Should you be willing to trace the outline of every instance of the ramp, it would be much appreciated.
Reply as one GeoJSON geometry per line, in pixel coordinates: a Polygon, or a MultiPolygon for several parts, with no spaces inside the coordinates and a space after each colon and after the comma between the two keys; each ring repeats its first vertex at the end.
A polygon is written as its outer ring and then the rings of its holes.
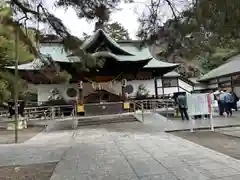
{"type": "Polygon", "coordinates": [[[167,118],[157,113],[152,112],[148,112],[143,114],[141,113],[135,113],[134,116],[137,120],[141,122],[148,121],[159,121],[159,122],[163,121],[167,121],[167,118]]]}

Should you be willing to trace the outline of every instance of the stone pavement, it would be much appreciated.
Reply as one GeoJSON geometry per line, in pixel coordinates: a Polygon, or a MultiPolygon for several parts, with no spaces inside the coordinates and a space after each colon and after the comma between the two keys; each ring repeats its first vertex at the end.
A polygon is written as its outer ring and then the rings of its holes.
{"type": "MultiPolygon", "coordinates": [[[[43,132],[23,144],[13,145],[0,145],[0,166],[15,165],[23,165],[37,163],[55,162],[59,161],[51,180],[147,180],[205,180],[211,179],[220,180],[240,180],[240,161],[225,155],[164,132],[164,130],[169,130],[175,128],[181,129],[190,125],[189,123],[176,120],[171,121],[162,119],[155,115],[150,115],[145,117],[145,122],[142,124],[138,122],[130,123],[109,124],[107,125],[83,127],[76,130],[63,131],[43,132]]],[[[227,124],[227,122],[238,123],[237,117],[230,120],[223,119],[218,121],[219,124],[227,124]]],[[[196,124],[202,127],[203,124],[196,124]]]]}
{"type": "Polygon", "coordinates": [[[223,128],[216,130],[219,132],[223,134],[229,135],[233,136],[238,137],[240,138],[240,127],[234,127],[230,128],[223,128]]]}
{"type": "Polygon", "coordinates": [[[25,165],[39,163],[55,162],[59,161],[62,157],[65,151],[71,146],[73,134],[75,132],[71,131],[67,131],[67,132],[64,131],[62,132],[47,133],[43,132],[41,133],[29,140],[24,143],[20,144],[10,144],[0,145],[0,167],[4,166],[19,165],[25,165]]]}
{"type": "Polygon", "coordinates": [[[153,135],[149,134],[141,134],[117,132],[110,132],[104,128],[81,129],[76,131],[74,138],[75,143],[66,153],[56,168],[51,180],[73,180],[77,179],[86,180],[145,180],[201,180],[213,179],[220,180],[228,180],[236,178],[236,180],[240,178],[240,161],[193,143],[167,133],[161,132],[153,135]]]}

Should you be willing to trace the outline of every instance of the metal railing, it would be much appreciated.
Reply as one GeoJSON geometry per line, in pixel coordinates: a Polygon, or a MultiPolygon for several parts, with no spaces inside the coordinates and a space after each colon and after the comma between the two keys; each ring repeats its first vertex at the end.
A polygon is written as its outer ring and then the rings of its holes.
{"type": "Polygon", "coordinates": [[[29,119],[36,119],[49,120],[53,120],[57,118],[57,119],[62,118],[73,116],[73,112],[75,112],[75,107],[72,105],[61,105],[57,106],[43,106],[35,107],[25,108],[25,111],[24,115],[29,119]]]}
{"type": "MultiPolygon", "coordinates": [[[[168,118],[170,111],[175,111],[175,107],[173,99],[146,99],[144,100],[133,100],[129,101],[129,109],[124,109],[124,102],[107,102],[91,104],[85,104],[84,107],[85,112],[85,116],[91,116],[108,115],[112,114],[131,113],[142,113],[142,121],[144,121],[144,113],[149,112],[161,112],[165,111],[165,114],[168,118]]],[[[24,116],[29,120],[48,120],[61,119],[69,117],[76,117],[76,111],[75,106],[71,105],[57,105],[55,106],[46,106],[26,107],[25,109],[24,116]]],[[[0,111],[0,117],[8,117],[8,111],[7,110],[3,111],[0,111]]]]}
{"type": "MultiPolygon", "coordinates": [[[[60,105],[58,106],[44,106],[30,107],[26,107],[24,113],[24,117],[25,117],[29,120],[51,120],[63,118],[75,116],[75,107],[72,105],[60,105]]],[[[4,110],[0,111],[0,117],[4,118],[5,117],[7,118],[9,115],[7,110],[4,110]]]]}
{"type": "MultiPolygon", "coordinates": [[[[131,102],[136,105],[134,106],[136,107],[134,111],[140,110],[143,115],[146,112],[150,112],[159,113],[166,117],[168,119],[170,116],[175,114],[177,108],[175,103],[173,99],[153,99],[149,100],[136,100],[131,102]]],[[[144,117],[143,118],[144,120],[144,117]]]]}

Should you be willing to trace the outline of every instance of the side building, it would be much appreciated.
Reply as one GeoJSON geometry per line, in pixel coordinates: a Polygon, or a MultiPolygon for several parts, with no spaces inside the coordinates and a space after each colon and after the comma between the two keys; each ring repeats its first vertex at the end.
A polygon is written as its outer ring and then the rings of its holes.
{"type": "Polygon", "coordinates": [[[238,97],[240,97],[240,54],[233,56],[227,60],[224,64],[209,72],[201,77],[200,77],[198,81],[205,84],[206,85],[208,90],[214,91],[219,89],[228,90],[226,89],[231,89],[235,92],[238,97]]]}

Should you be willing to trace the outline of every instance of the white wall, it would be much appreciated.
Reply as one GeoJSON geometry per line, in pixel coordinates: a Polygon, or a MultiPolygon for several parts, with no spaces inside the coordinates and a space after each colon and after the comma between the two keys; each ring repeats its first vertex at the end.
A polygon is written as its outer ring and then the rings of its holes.
{"type": "Polygon", "coordinates": [[[158,93],[158,95],[163,95],[163,91],[162,87],[157,89],[158,93]]]}
{"type": "Polygon", "coordinates": [[[240,86],[236,87],[234,87],[234,91],[239,98],[240,96],[240,86]]]}
{"type": "MultiPolygon", "coordinates": [[[[48,101],[48,97],[52,95],[50,91],[55,88],[58,89],[58,90],[60,94],[66,102],[73,100],[76,100],[76,97],[69,97],[67,94],[67,90],[70,88],[75,88],[78,92],[77,84],[39,84],[38,86],[37,84],[38,98],[38,102],[44,102],[48,101]]],[[[106,90],[110,92],[111,93],[119,95],[121,92],[121,84],[120,82],[116,82],[115,84],[104,83],[100,83],[101,86],[103,90],[106,90]]],[[[85,83],[83,84],[84,92],[83,90],[83,95],[86,96],[95,91],[95,90],[92,85],[92,83],[85,83]]],[[[95,86],[97,86],[96,84],[95,86]]]]}
{"type": "Polygon", "coordinates": [[[77,89],[77,84],[39,84],[38,86],[37,84],[38,96],[38,102],[44,102],[48,101],[48,97],[52,95],[50,91],[55,88],[58,89],[60,94],[64,99],[66,101],[76,100],[76,98],[72,97],[74,98],[68,97],[68,95],[66,93],[67,89],[71,87],[77,89]]]}
{"type": "Polygon", "coordinates": [[[162,79],[157,79],[157,87],[162,87],[162,79]]]}
{"type": "MultiPolygon", "coordinates": [[[[37,84],[38,96],[38,102],[44,102],[48,101],[48,97],[52,95],[50,91],[55,88],[59,89],[60,94],[64,99],[66,102],[77,99],[75,98],[77,97],[70,98],[72,97],[68,97],[67,92],[66,94],[68,88],[76,88],[77,90],[77,84],[39,84],[38,86],[37,84]]],[[[149,96],[155,96],[155,90],[154,79],[149,79],[151,80],[134,80],[126,82],[128,83],[128,84],[133,86],[133,92],[128,96],[131,97],[135,97],[136,93],[138,90],[139,85],[143,84],[149,92],[149,96]]],[[[103,88],[110,92],[118,95],[121,91],[121,83],[119,82],[114,83],[116,84],[112,84],[111,88],[103,88]]],[[[84,83],[84,89],[83,93],[85,97],[86,96],[92,92],[94,91],[94,90],[91,83],[84,83]]],[[[166,87],[168,88],[164,88],[164,93],[165,95],[172,94],[175,92],[179,92],[177,87],[166,87]]],[[[192,91],[192,86],[184,82],[178,83],[184,88],[189,91],[192,91]]],[[[163,80],[159,79],[157,81],[158,87],[162,87],[162,81],[163,80]]],[[[163,93],[162,88],[158,88],[158,95],[162,95],[163,93]]],[[[184,91],[184,90],[180,88],[181,90],[179,91],[184,91]]],[[[106,83],[106,87],[108,86],[106,83]]]]}
{"type": "Polygon", "coordinates": [[[206,87],[199,85],[195,85],[194,88],[194,90],[201,90],[206,88],[206,87]]]}
{"type": "Polygon", "coordinates": [[[212,84],[207,86],[209,87],[207,88],[218,88],[218,85],[216,84],[212,84]]]}
{"type": "MultiPolygon", "coordinates": [[[[167,87],[169,88],[164,88],[164,94],[167,95],[172,94],[176,92],[178,92],[178,87],[167,87]]],[[[160,94],[159,93],[159,95],[160,95],[160,94]]]]}
{"type": "Polygon", "coordinates": [[[129,97],[135,97],[138,90],[139,85],[143,84],[149,92],[149,96],[155,96],[155,90],[154,79],[149,79],[151,80],[136,80],[128,81],[128,84],[133,86],[133,91],[130,95],[129,93],[129,97]]]}
{"type": "Polygon", "coordinates": [[[192,85],[185,82],[179,79],[178,82],[179,83],[179,87],[180,87],[188,91],[189,92],[193,91],[193,86],[192,85]]]}

